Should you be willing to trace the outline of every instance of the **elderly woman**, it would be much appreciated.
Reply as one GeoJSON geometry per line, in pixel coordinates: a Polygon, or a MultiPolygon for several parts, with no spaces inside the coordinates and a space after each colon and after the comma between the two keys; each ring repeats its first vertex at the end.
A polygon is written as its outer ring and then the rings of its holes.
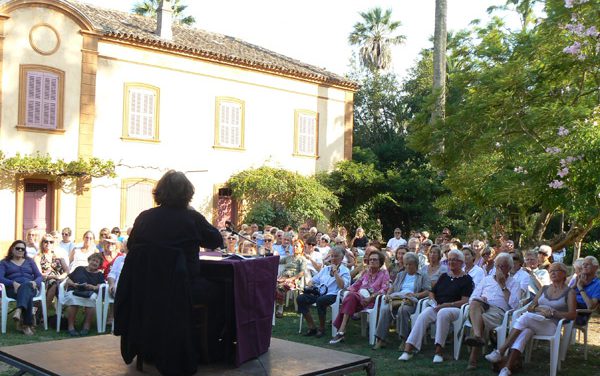
{"type": "Polygon", "coordinates": [[[576,316],[576,293],[566,285],[567,271],[567,266],[561,263],[553,263],[549,268],[551,284],[542,288],[535,297],[532,304],[528,307],[528,311],[517,319],[504,344],[498,349],[485,356],[487,360],[494,363],[500,362],[505,352],[511,348],[505,367],[501,369],[499,376],[509,376],[514,371],[526,346],[533,335],[551,335],[555,333],[558,321],[562,319],[573,320],[576,316]]]}
{"type": "Polygon", "coordinates": [[[312,336],[323,337],[324,331],[326,312],[326,308],[335,302],[338,292],[343,289],[348,287],[350,283],[350,272],[347,267],[341,263],[345,253],[345,248],[336,246],[330,251],[331,261],[330,265],[323,267],[319,273],[307,284],[319,288],[320,295],[308,294],[307,293],[299,295],[297,299],[298,313],[302,313],[307,322],[308,330],[305,336],[312,336]],[[316,304],[319,320],[319,329],[317,329],[309,309],[312,304],[316,304]]]}
{"type": "Polygon", "coordinates": [[[276,312],[276,317],[280,318],[283,317],[283,310],[285,298],[287,291],[301,287],[303,277],[304,277],[307,261],[303,254],[304,252],[302,242],[298,241],[294,245],[294,256],[280,257],[280,262],[283,266],[282,270],[277,279],[276,294],[276,303],[277,307],[276,312]]]}
{"type": "Polygon", "coordinates": [[[95,241],[95,237],[92,231],[89,230],[84,233],[83,238],[83,243],[81,247],[76,247],[70,255],[70,264],[69,268],[71,271],[76,269],[79,266],[87,266],[89,256],[97,251],[94,241],[95,241]]]}
{"type": "Polygon", "coordinates": [[[471,276],[475,285],[476,285],[485,277],[485,273],[483,269],[475,263],[475,252],[471,248],[467,247],[463,247],[462,251],[464,255],[465,261],[465,267],[464,271],[471,276]]]}
{"type": "Polygon", "coordinates": [[[447,267],[441,264],[441,248],[437,245],[430,248],[428,258],[429,264],[422,267],[420,271],[424,274],[427,274],[431,282],[433,288],[442,274],[447,272],[447,267]]]}
{"type": "Polygon", "coordinates": [[[103,251],[101,254],[103,257],[103,261],[99,269],[103,272],[105,280],[107,278],[114,263],[116,258],[124,254],[117,249],[118,243],[117,236],[114,234],[110,234],[109,237],[104,240],[103,245],[103,251]]]}
{"type": "Polygon", "coordinates": [[[70,336],[87,335],[89,332],[91,322],[96,312],[95,309],[96,304],[95,299],[99,291],[100,286],[104,281],[104,277],[99,268],[104,259],[100,253],[94,253],[88,257],[88,264],[87,267],[79,266],[69,274],[65,284],[67,289],[63,303],[67,308],[68,332],[70,336]],[[75,319],[79,306],[85,307],[85,318],[82,330],[78,333],[75,329],[75,319]]]}
{"type": "Polygon", "coordinates": [[[537,253],[534,249],[526,252],[525,259],[525,267],[522,269],[527,272],[530,277],[529,290],[535,296],[542,287],[551,283],[549,274],[546,269],[541,269],[538,267],[539,265],[537,253]]]}
{"type": "Polygon", "coordinates": [[[395,278],[393,283],[388,290],[383,303],[380,308],[380,312],[376,334],[377,341],[372,349],[378,349],[384,346],[389,327],[392,319],[396,318],[396,329],[401,345],[408,336],[410,331],[410,316],[416,311],[416,304],[418,300],[429,295],[431,288],[431,283],[428,276],[418,270],[418,257],[414,252],[404,253],[403,260],[404,270],[399,273],[395,278]]]}
{"type": "Polygon", "coordinates": [[[368,238],[366,236],[363,228],[361,227],[357,227],[355,235],[350,244],[350,248],[366,248],[368,242],[368,238]]]}
{"type": "Polygon", "coordinates": [[[348,290],[348,293],[343,300],[338,314],[332,324],[338,329],[337,335],[328,343],[333,344],[337,344],[345,339],[346,326],[349,318],[354,314],[364,309],[373,307],[377,296],[385,293],[389,284],[389,275],[388,271],[382,268],[385,261],[385,256],[383,252],[378,250],[368,253],[368,269],[363,272],[361,278],[351,285],[348,290]]]}
{"type": "Polygon", "coordinates": [[[6,291],[1,293],[6,293],[8,297],[16,300],[16,310],[13,317],[17,323],[17,330],[22,330],[25,335],[34,335],[32,328],[33,322],[33,298],[37,295],[42,282],[42,276],[34,261],[26,255],[26,243],[20,239],[12,243],[5,258],[0,263],[0,283],[4,284],[6,291]]]}
{"type": "MultiPolygon", "coordinates": [[[[404,259],[404,255],[408,253],[408,250],[406,246],[399,246],[395,253],[394,262],[389,271],[390,277],[390,281],[394,281],[399,273],[405,270],[404,259]]],[[[417,259],[418,262],[418,256],[417,259]]]]}
{"type": "Polygon", "coordinates": [[[572,267],[573,265],[573,273],[568,279],[568,283],[569,287],[573,288],[576,284],[577,280],[577,277],[581,274],[583,270],[583,266],[584,258],[581,257],[573,261],[572,267]]]}
{"type": "Polygon", "coordinates": [[[546,245],[541,245],[538,249],[538,258],[539,266],[537,266],[541,269],[548,269],[552,262],[552,249],[550,246],[546,245]]]}
{"type": "Polygon", "coordinates": [[[436,327],[435,336],[435,355],[433,359],[434,364],[443,362],[443,349],[452,322],[458,318],[461,313],[461,306],[467,302],[473,291],[474,286],[471,276],[465,273],[462,269],[464,262],[464,254],[457,250],[450,250],[448,256],[449,270],[442,274],[430,293],[431,304],[421,312],[414,324],[406,343],[404,351],[398,360],[407,361],[413,357],[414,352],[420,350],[425,333],[430,324],[435,323],[436,327]]]}
{"type": "Polygon", "coordinates": [[[62,257],[57,257],[54,252],[55,246],[55,238],[47,234],[42,237],[40,244],[40,253],[35,257],[35,261],[42,275],[46,290],[46,300],[48,308],[49,308],[56,294],[58,285],[67,275],[69,271],[68,266],[62,257]]]}

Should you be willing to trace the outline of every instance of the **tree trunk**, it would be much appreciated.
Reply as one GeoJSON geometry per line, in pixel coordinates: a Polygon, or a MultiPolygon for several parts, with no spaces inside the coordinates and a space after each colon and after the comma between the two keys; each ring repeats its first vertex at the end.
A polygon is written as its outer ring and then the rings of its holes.
{"type": "Polygon", "coordinates": [[[550,244],[553,250],[559,250],[568,246],[575,244],[580,243],[588,232],[593,228],[594,219],[591,219],[588,223],[584,224],[573,224],[567,233],[562,235],[555,239],[550,244]]]}
{"type": "Polygon", "coordinates": [[[433,64],[434,73],[433,74],[433,91],[437,96],[435,106],[431,118],[431,124],[440,119],[445,119],[446,85],[446,61],[447,39],[447,29],[446,25],[447,15],[447,0],[436,0],[435,17],[434,45],[433,64]]]}
{"type": "Polygon", "coordinates": [[[538,218],[535,223],[532,235],[532,239],[534,244],[540,244],[547,226],[552,216],[552,212],[546,210],[542,210],[538,218]]]}

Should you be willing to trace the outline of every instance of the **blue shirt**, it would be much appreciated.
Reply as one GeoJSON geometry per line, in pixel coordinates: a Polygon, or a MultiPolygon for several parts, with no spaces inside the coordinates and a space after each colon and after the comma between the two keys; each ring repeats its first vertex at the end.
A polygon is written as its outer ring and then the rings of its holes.
{"type": "Polygon", "coordinates": [[[0,283],[3,283],[6,287],[12,286],[13,282],[16,282],[20,284],[26,283],[31,281],[35,281],[38,287],[41,288],[42,276],[37,266],[33,260],[27,257],[21,266],[17,265],[11,261],[7,260],[2,260],[0,263],[0,283]]]}
{"type": "Polygon", "coordinates": [[[284,256],[293,256],[293,247],[290,245],[287,246],[287,252],[283,245],[279,245],[275,244],[272,248],[273,248],[273,252],[283,257],[284,256]]]}
{"type": "MultiPolygon", "coordinates": [[[[588,285],[584,286],[584,290],[587,296],[591,299],[600,299],[600,281],[596,276],[588,285]]],[[[578,304],[582,305],[586,304],[578,288],[575,287],[577,293],[576,298],[578,304]]]]}
{"type": "MultiPolygon", "coordinates": [[[[329,266],[323,267],[317,275],[312,278],[312,285],[318,287],[323,286],[327,286],[327,291],[326,295],[336,295],[340,289],[336,282],[336,277],[330,274],[332,267],[330,264],[329,266]]],[[[343,280],[344,284],[343,288],[348,288],[350,284],[351,277],[350,276],[350,272],[348,268],[342,264],[339,265],[338,273],[343,280]]]]}

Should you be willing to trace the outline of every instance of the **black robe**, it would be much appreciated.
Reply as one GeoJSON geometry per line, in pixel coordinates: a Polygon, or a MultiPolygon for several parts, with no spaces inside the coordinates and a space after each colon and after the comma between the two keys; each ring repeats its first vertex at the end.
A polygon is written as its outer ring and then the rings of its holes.
{"type": "Polygon", "coordinates": [[[203,215],[190,208],[182,209],[161,206],[142,212],[136,219],[127,244],[128,252],[119,281],[115,302],[115,335],[121,336],[121,352],[124,360],[128,365],[138,353],[146,361],[152,362],[162,375],[191,375],[196,372],[198,360],[197,349],[192,336],[191,270],[198,270],[198,252],[200,246],[213,249],[223,246],[222,237],[219,231],[206,221],[203,215]]]}

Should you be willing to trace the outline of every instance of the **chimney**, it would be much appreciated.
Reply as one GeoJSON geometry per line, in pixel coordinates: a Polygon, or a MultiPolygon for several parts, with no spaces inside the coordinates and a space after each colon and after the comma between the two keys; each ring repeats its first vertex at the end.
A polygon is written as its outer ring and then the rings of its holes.
{"type": "Polygon", "coordinates": [[[172,40],[172,21],[173,17],[172,13],[172,4],[171,0],[161,0],[157,12],[157,25],[156,34],[162,39],[168,40],[172,40]]]}

